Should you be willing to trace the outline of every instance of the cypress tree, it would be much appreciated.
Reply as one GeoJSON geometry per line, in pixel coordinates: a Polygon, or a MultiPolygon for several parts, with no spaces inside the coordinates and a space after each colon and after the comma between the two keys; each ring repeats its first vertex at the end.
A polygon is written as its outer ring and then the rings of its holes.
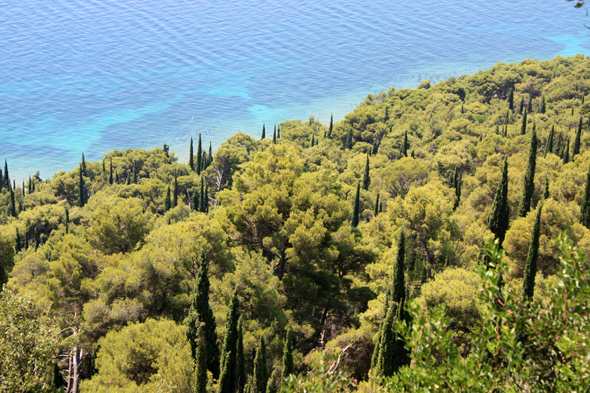
{"type": "Polygon", "coordinates": [[[504,161],[501,180],[498,184],[492,206],[491,210],[487,218],[487,225],[490,230],[499,241],[500,247],[502,244],[509,226],[509,218],[510,208],[508,202],[508,164],[506,158],[504,161]]]}
{"type": "Polygon", "coordinates": [[[406,291],[405,286],[405,278],[404,274],[405,270],[404,264],[405,258],[405,235],[402,229],[399,235],[397,243],[397,252],[396,259],[394,267],[392,284],[391,295],[391,301],[398,303],[400,303],[405,296],[406,291]]]}
{"type": "Polygon", "coordinates": [[[281,138],[280,125],[280,123],[277,127],[277,138],[279,139],[281,138]]]}
{"type": "Polygon", "coordinates": [[[553,125],[550,132],[546,145],[545,150],[545,157],[549,151],[550,154],[551,153],[553,152],[553,143],[555,131],[554,130],[554,125],[553,125]]]}
{"type": "Polygon", "coordinates": [[[174,184],[173,201],[172,206],[175,207],[178,205],[178,188],[177,173],[175,170],[174,175],[174,184]]]}
{"type": "Polygon", "coordinates": [[[374,211],[374,217],[376,217],[378,215],[379,211],[379,193],[377,193],[375,204],[374,211]]]}
{"type": "Polygon", "coordinates": [[[522,115],[524,107],[524,97],[522,98],[521,99],[519,110],[519,114],[522,115]]]}
{"type": "Polygon", "coordinates": [[[8,190],[11,190],[11,186],[9,174],[7,163],[6,159],[5,161],[4,172],[4,184],[8,190]]]}
{"type": "Polygon", "coordinates": [[[314,141],[315,137],[315,136],[316,135],[312,134],[311,142],[311,146],[309,147],[313,147],[315,144],[315,139],[314,141]]]}
{"type": "Polygon", "coordinates": [[[238,392],[243,393],[247,382],[246,365],[246,361],[245,357],[243,341],[243,318],[240,318],[238,324],[238,331],[237,354],[237,368],[238,388],[238,392]]]}
{"type": "Polygon", "coordinates": [[[407,157],[407,151],[409,147],[408,139],[407,135],[407,131],[405,131],[400,150],[400,152],[403,156],[407,157]]]}
{"type": "Polygon", "coordinates": [[[265,139],[265,124],[263,124],[263,126],[261,136],[261,140],[265,139]]]}
{"type": "Polygon", "coordinates": [[[462,186],[462,182],[460,178],[458,176],[455,181],[455,195],[456,197],[455,202],[453,208],[453,210],[456,210],[460,203],[461,197],[462,186]]]}
{"type": "Polygon", "coordinates": [[[165,211],[166,211],[170,210],[171,206],[171,193],[170,186],[168,186],[167,191],[167,192],[165,200],[165,211]]]}
{"type": "Polygon", "coordinates": [[[87,177],[88,176],[86,164],[85,159],[84,153],[82,153],[81,168],[83,176],[87,177]]]}
{"type": "Polygon", "coordinates": [[[200,198],[199,194],[196,190],[194,191],[193,192],[193,199],[192,210],[199,211],[199,202],[200,198]]]}
{"type": "Polygon", "coordinates": [[[387,123],[389,119],[389,106],[386,106],[385,108],[384,123],[387,123]]]}
{"type": "Polygon", "coordinates": [[[273,144],[276,144],[277,140],[276,130],[276,126],[275,124],[275,128],[273,132],[273,144]]]}
{"type": "Polygon", "coordinates": [[[266,391],[268,380],[268,374],[266,358],[266,352],[265,341],[263,336],[261,336],[260,341],[260,345],[258,349],[254,360],[254,364],[253,385],[255,393],[266,393],[266,391]]]}
{"type": "Polygon", "coordinates": [[[80,165],[79,174],[79,199],[80,207],[84,206],[86,202],[86,197],[85,184],[83,176],[83,172],[82,165],[80,165]]]}
{"type": "Polygon", "coordinates": [[[68,234],[69,232],[69,210],[66,206],[65,213],[65,233],[68,234]]]}
{"type": "Polygon", "coordinates": [[[539,111],[540,113],[545,114],[546,112],[546,102],[544,97],[543,95],[542,100],[539,111]]]}
{"type": "Polygon", "coordinates": [[[37,251],[40,244],[40,236],[37,227],[35,227],[34,230],[34,235],[35,247],[35,251],[37,251]]]}
{"type": "Polygon", "coordinates": [[[103,158],[102,163],[102,173],[105,174],[106,172],[105,165],[105,161],[103,158]]]}
{"type": "Polygon", "coordinates": [[[508,95],[507,101],[508,101],[509,110],[511,110],[512,112],[514,105],[514,89],[512,88],[510,88],[508,95]]]}
{"type": "Polygon", "coordinates": [[[133,183],[136,184],[137,184],[138,179],[137,172],[137,162],[134,161],[133,164],[133,183]]]}
{"type": "Polygon", "coordinates": [[[240,315],[239,310],[239,301],[237,295],[237,291],[234,291],[231,302],[230,308],[227,319],[226,328],[226,333],[223,348],[223,365],[219,380],[219,393],[236,393],[238,390],[237,361],[238,327],[238,323],[240,315]]]}
{"type": "Polygon", "coordinates": [[[202,177],[201,180],[201,190],[200,194],[201,198],[199,206],[200,206],[200,212],[206,212],[205,200],[206,198],[205,193],[204,182],[202,177]]]}
{"type": "Polygon", "coordinates": [[[115,173],[115,177],[117,185],[118,184],[120,184],[120,180],[118,170],[115,173]]]}
{"type": "Polygon", "coordinates": [[[534,180],[536,165],[537,143],[537,139],[536,132],[533,130],[531,141],[527,166],[524,182],[524,188],[519,207],[517,215],[520,217],[525,217],[530,210],[534,191],[534,180]]]}
{"type": "Polygon", "coordinates": [[[198,143],[197,148],[197,158],[196,169],[198,174],[200,175],[202,166],[202,149],[201,134],[199,133],[198,143]]]}
{"type": "Polygon", "coordinates": [[[208,185],[206,182],[205,186],[204,197],[204,212],[207,213],[209,212],[209,206],[208,189],[208,185]]]}
{"type": "Polygon", "coordinates": [[[582,121],[582,117],[580,117],[579,124],[575,137],[573,149],[572,154],[572,162],[575,156],[575,155],[580,154],[581,141],[582,125],[583,125],[582,121]]]}
{"type": "Polygon", "coordinates": [[[527,120],[527,110],[525,110],[523,115],[521,129],[521,135],[525,135],[526,134],[527,120]]]}
{"type": "Polygon", "coordinates": [[[208,152],[208,166],[213,162],[212,145],[210,141],[210,144],[208,152]]]}
{"type": "Polygon", "coordinates": [[[573,117],[574,113],[574,107],[572,107],[571,110],[571,114],[573,117]]]}
{"type": "MultiPolygon", "coordinates": [[[[393,350],[394,355],[393,360],[393,372],[396,372],[402,367],[410,364],[411,360],[409,355],[409,351],[405,347],[405,340],[396,333],[395,335],[396,337],[393,350]]],[[[405,309],[405,298],[402,298],[398,305],[397,310],[397,315],[396,317],[398,321],[404,321],[410,324],[411,320],[409,314],[405,309]]]]}
{"type": "Polygon", "coordinates": [[[25,194],[25,184],[23,179],[22,183],[21,192],[22,190],[22,195],[24,198],[25,194]]]}
{"type": "Polygon", "coordinates": [[[376,362],[374,367],[375,371],[374,372],[376,377],[389,377],[393,375],[393,367],[395,339],[396,339],[394,330],[395,324],[395,320],[396,308],[394,304],[390,304],[387,311],[386,316],[381,325],[379,333],[379,345],[375,347],[375,351],[377,351],[376,362]]]}
{"type": "Polygon", "coordinates": [[[464,114],[464,104],[462,104],[461,107],[461,114],[464,114]]]}
{"type": "Polygon", "coordinates": [[[110,160],[110,169],[109,180],[109,184],[113,185],[113,168],[112,157],[110,160]]]}
{"type": "Polygon", "coordinates": [[[333,130],[333,114],[331,114],[330,122],[329,127],[328,133],[327,136],[330,140],[331,139],[333,130]]]}
{"type": "Polygon", "coordinates": [[[530,113],[532,113],[532,94],[529,99],[528,104],[527,111],[530,113]]]}
{"type": "Polygon", "coordinates": [[[538,208],[537,214],[532,234],[531,242],[529,248],[525,269],[523,281],[523,295],[525,299],[532,300],[534,294],[535,278],[537,271],[537,264],[539,249],[539,244],[541,221],[541,215],[543,206],[541,202],[538,208]]]}
{"type": "Polygon", "coordinates": [[[586,227],[590,229],[590,166],[589,168],[586,180],[584,194],[581,206],[581,211],[580,222],[586,227]]]}
{"type": "Polygon", "coordinates": [[[266,393],[277,393],[278,391],[278,369],[274,368],[269,379],[267,386],[266,393]]]}
{"type": "Polygon", "coordinates": [[[545,187],[544,195],[544,199],[548,199],[550,197],[549,182],[548,178],[546,178],[545,187]]]}
{"type": "Polygon", "coordinates": [[[565,144],[565,145],[562,158],[563,159],[563,163],[565,164],[569,163],[570,159],[569,154],[569,141],[566,137],[565,144]]]}
{"type": "Polygon", "coordinates": [[[189,165],[190,169],[194,171],[194,160],[193,143],[193,139],[192,136],[190,140],[189,155],[189,165]]]}
{"type": "Polygon", "coordinates": [[[363,183],[362,189],[363,188],[364,190],[368,190],[370,185],[371,180],[370,177],[370,167],[369,156],[367,153],[366,162],[362,183],[363,183]]]}
{"type": "Polygon", "coordinates": [[[355,228],[358,226],[360,215],[360,183],[357,183],[356,195],[355,196],[353,212],[352,223],[352,227],[355,228]]]}
{"type": "Polygon", "coordinates": [[[293,348],[293,331],[290,325],[287,330],[284,343],[282,363],[283,363],[282,377],[282,381],[285,381],[288,377],[290,375],[294,373],[293,348]]]}
{"type": "Polygon", "coordinates": [[[191,346],[192,356],[196,361],[198,342],[197,329],[201,326],[204,334],[206,345],[205,349],[207,369],[213,374],[214,378],[219,378],[219,365],[220,357],[216,327],[216,320],[210,305],[209,300],[210,284],[208,276],[208,262],[200,257],[201,261],[197,274],[195,289],[192,298],[187,320],[188,327],[187,332],[187,338],[191,346]]]}
{"type": "MultiPolygon", "coordinates": [[[[33,191],[32,190],[32,181],[31,176],[29,176],[28,188],[28,192],[30,195],[33,191]]],[[[0,190],[1,192],[1,188],[0,186],[0,190]]]]}
{"type": "Polygon", "coordinates": [[[204,329],[202,325],[197,327],[197,341],[195,357],[195,361],[196,367],[195,371],[196,379],[196,386],[195,393],[207,393],[206,386],[207,388],[207,369],[208,371],[207,362],[207,342],[204,329]]]}
{"type": "Polygon", "coordinates": [[[15,252],[20,252],[22,248],[21,245],[21,241],[19,232],[17,226],[16,230],[15,247],[15,252]]]}

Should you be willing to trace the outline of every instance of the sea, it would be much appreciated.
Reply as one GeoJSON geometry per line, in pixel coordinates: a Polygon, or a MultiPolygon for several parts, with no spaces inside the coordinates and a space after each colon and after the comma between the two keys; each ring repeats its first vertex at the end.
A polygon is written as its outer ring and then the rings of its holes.
{"type": "Polygon", "coordinates": [[[84,153],[88,161],[100,160],[107,151],[130,148],[150,149],[168,144],[182,163],[188,160],[189,140],[201,134],[205,146],[211,143],[214,149],[234,133],[243,132],[258,138],[264,123],[267,131],[283,120],[315,118],[327,124],[331,114],[339,121],[368,95],[394,88],[416,87],[422,79],[439,80],[488,68],[498,62],[518,62],[531,57],[544,60],[560,55],[590,54],[590,19],[585,8],[574,8],[574,3],[563,0],[499,0],[484,3],[464,0],[443,0],[436,2],[376,0],[230,0],[0,0],[0,159],[7,159],[11,176],[19,182],[38,171],[44,180],[60,170],[74,170],[84,153]]]}

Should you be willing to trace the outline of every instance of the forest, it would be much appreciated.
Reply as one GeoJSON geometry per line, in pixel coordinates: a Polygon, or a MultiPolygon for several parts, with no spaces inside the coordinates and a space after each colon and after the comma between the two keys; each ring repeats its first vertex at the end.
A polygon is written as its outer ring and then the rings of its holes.
{"type": "Polygon", "coordinates": [[[215,150],[197,134],[188,142],[190,161],[181,163],[169,148],[110,150],[100,161],[88,162],[82,153],[78,168],[43,179],[38,172],[19,184],[10,177],[10,162],[5,162],[0,177],[0,392],[187,392],[252,393],[299,392],[587,392],[590,388],[590,275],[586,255],[590,255],[590,96],[590,57],[580,56],[496,64],[491,69],[438,82],[422,81],[416,89],[395,89],[369,96],[341,121],[295,120],[263,125],[259,137],[238,132],[215,150]]]}

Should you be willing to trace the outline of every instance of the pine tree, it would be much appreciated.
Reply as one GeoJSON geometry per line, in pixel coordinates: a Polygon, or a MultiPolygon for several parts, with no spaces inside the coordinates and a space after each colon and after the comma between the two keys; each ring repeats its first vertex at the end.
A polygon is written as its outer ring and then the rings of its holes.
{"type": "Polygon", "coordinates": [[[368,190],[370,185],[371,180],[370,177],[370,167],[369,156],[367,153],[366,162],[362,184],[364,185],[362,186],[363,190],[368,190]]]}
{"type": "Polygon", "coordinates": [[[526,134],[527,122],[527,110],[525,110],[523,115],[521,129],[521,135],[525,135],[526,134]]]}
{"type": "Polygon", "coordinates": [[[266,393],[266,391],[268,380],[268,374],[266,358],[266,350],[265,341],[262,335],[260,339],[260,344],[255,356],[254,363],[253,385],[255,393],[266,393]]]}
{"type": "Polygon", "coordinates": [[[580,154],[581,140],[582,127],[583,123],[582,121],[582,117],[580,117],[579,124],[575,137],[572,153],[572,162],[574,159],[575,155],[580,154]]]}
{"type": "Polygon", "coordinates": [[[176,207],[178,204],[178,188],[177,173],[175,170],[174,175],[174,183],[173,198],[172,207],[176,207]]]}
{"type": "Polygon", "coordinates": [[[290,375],[294,373],[293,348],[293,331],[290,325],[287,330],[284,343],[282,363],[283,363],[282,377],[282,381],[285,381],[288,377],[290,375]]]}
{"type": "Polygon", "coordinates": [[[69,232],[69,210],[66,206],[65,213],[65,220],[64,218],[65,224],[65,233],[68,234],[69,232]]]}
{"type": "Polygon", "coordinates": [[[238,323],[240,315],[239,310],[239,301],[237,295],[237,291],[234,291],[231,302],[230,309],[227,319],[226,328],[226,333],[223,348],[223,362],[222,369],[219,380],[219,393],[236,393],[238,389],[237,362],[238,327],[238,323]]]}
{"type": "Polygon", "coordinates": [[[585,227],[590,229],[590,167],[587,174],[583,198],[581,206],[581,212],[580,221],[585,227]]]}
{"type": "Polygon", "coordinates": [[[514,89],[512,88],[510,88],[508,95],[507,101],[508,101],[509,110],[511,110],[512,112],[514,105],[514,89]]]}
{"type": "Polygon", "coordinates": [[[200,257],[200,265],[197,274],[195,286],[187,319],[187,339],[191,346],[192,356],[196,361],[198,342],[197,329],[201,324],[206,344],[206,350],[205,348],[207,369],[213,374],[214,378],[219,378],[219,365],[220,357],[216,327],[216,320],[210,305],[209,300],[210,284],[208,276],[208,265],[207,261],[200,257]]]}
{"type": "Polygon", "coordinates": [[[331,114],[330,123],[328,132],[327,136],[330,140],[331,139],[333,130],[333,114],[331,114]]]}
{"type": "Polygon", "coordinates": [[[519,208],[517,213],[519,217],[525,217],[530,210],[534,191],[534,179],[536,167],[537,139],[536,132],[533,130],[530,147],[527,168],[525,175],[524,184],[524,188],[520,203],[519,208]]]}
{"type": "Polygon", "coordinates": [[[237,382],[238,386],[238,392],[243,393],[245,389],[247,381],[246,362],[243,341],[243,318],[240,318],[238,324],[238,330],[237,353],[237,369],[236,373],[238,380],[237,382]]]}
{"type": "Polygon", "coordinates": [[[190,140],[189,153],[189,165],[190,169],[194,171],[194,160],[193,143],[193,139],[192,136],[190,140]]]}
{"type": "Polygon", "coordinates": [[[82,165],[80,165],[79,174],[79,199],[80,207],[84,207],[86,203],[86,195],[85,184],[83,174],[83,170],[82,165]]]}
{"type": "Polygon", "coordinates": [[[197,147],[197,161],[196,166],[197,174],[201,175],[202,161],[202,148],[201,135],[199,132],[199,135],[197,147]]]}
{"type": "Polygon", "coordinates": [[[550,132],[546,145],[545,150],[545,157],[549,151],[550,154],[551,153],[553,152],[553,145],[555,130],[554,131],[555,126],[553,125],[550,132]]]}
{"type": "Polygon", "coordinates": [[[110,167],[109,184],[111,184],[112,186],[113,182],[113,168],[112,157],[110,160],[110,167]]]}
{"type": "Polygon", "coordinates": [[[207,393],[207,369],[208,371],[207,362],[207,340],[205,334],[205,330],[202,325],[197,327],[197,339],[196,352],[194,357],[196,366],[195,369],[196,382],[195,393],[207,393]]]}
{"type": "Polygon", "coordinates": [[[539,113],[545,114],[546,112],[546,103],[545,98],[543,95],[541,104],[540,106],[539,113]]]}
{"type": "Polygon", "coordinates": [[[379,211],[379,193],[377,193],[375,204],[374,211],[374,217],[376,217],[378,215],[379,211]]]}
{"type": "Polygon", "coordinates": [[[539,244],[541,221],[541,215],[543,206],[541,202],[538,208],[536,219],[534,225],[525,268],[523,282],[523,295],[525,299],[532,300],[534,293],[535,279],[537,271],[537,264],[539,249],[539,244]]]}
{"type": "Polygon", "coordinates": [[[491,210],[487,218],[487,225],[490,230],[499,241],[499,245],[501,246],[505,237],[506,232],[509,226],[509,219],[510,209],[508,201],[508,164],[506,158],[504,161],[501,180],[498,184],[491,210]]]}
{"type": "Polygon", "coordinates": [[[261,140],[265,139],[265,124],[263,124],[263,126],[261,136],[261,140]]]}
{"type": "Polygon", "coordinates": [[[353,211],[352,223],[352,227],[355,228],[358,226],[360,217],[360,183],[357,183],[356,195],[355,196],[353,211]]]}
{"type": "Polygon", "coordinates": [[[267,386],[266,393],[278,393],[278,369],[274,368],[269,379],[267,386]]]}
{"type": "Polygon", "coordinates": [[[165,200],[165,211],[166,211],[170,210],[171,206],[171,193],[170,186],[168,186],[167,191],[167,192],[165,200]]]}

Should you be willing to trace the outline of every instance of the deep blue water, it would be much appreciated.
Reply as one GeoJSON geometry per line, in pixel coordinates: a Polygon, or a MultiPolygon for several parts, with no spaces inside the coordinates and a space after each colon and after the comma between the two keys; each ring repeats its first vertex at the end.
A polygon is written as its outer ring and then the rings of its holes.
{"type": "Polygon", "coordinates": [[[202,133],[205,142],[212,141],[214,148],[238,130],[258,136],[263,123],[268,127],[287,119],[307,119],[312,114],[327,123],[331,112],[339,120],[369,94],[392,87],[415,87],[420,80],[446,78],[487,68],[499,61],[510,62],[532,57],[543,60],[559,55],[590,54],[590,38],[584,24],[590,22],[584,11],[563,0],[478,2],[462,0],[431,2],[376,0],[268,0],[215,1],[211,0],[0,0],[0,158],[7,158],[12,176],[19,180],[39,170],[44,179],[60,169],[74,169],[83,151],[89,160],[99,159],[108,150],[131,147],[150,148],[168,143],[184,163],[188,156],[188,139],[202,133]]]}

